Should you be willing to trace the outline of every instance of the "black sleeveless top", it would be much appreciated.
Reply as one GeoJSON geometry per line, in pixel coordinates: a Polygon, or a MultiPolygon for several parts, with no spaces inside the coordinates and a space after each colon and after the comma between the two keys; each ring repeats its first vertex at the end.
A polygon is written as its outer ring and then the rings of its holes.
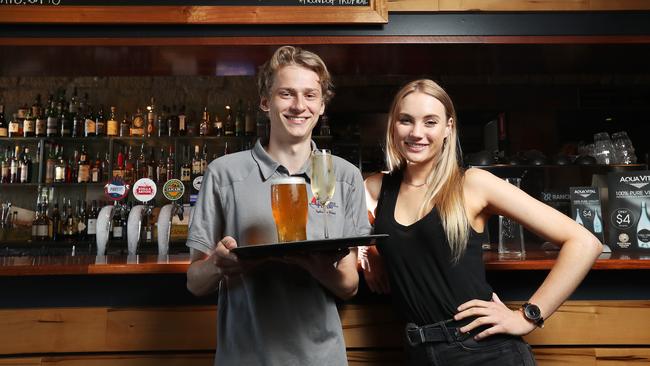
{"type": "Polygon", "coordinates": [[[429,324],[452,318],[458,306],[471,299],[491,300],[492,289],[486,280],[481,245],[485,240],[485,235],[470,228],[470,235],[466,250],[456,265],[451,260],[451,251],[438,213],[435,208],[420,220],[408,226],[401,225],[394,218],[395,208],[403,172],[396,172],[391,175],[384,175],[375,218],[375,234],[387,233],[391,236],[387,239],[381,240],[377,244],[389,277],[393,298],[405,321],[421,325],[429,324]]]}

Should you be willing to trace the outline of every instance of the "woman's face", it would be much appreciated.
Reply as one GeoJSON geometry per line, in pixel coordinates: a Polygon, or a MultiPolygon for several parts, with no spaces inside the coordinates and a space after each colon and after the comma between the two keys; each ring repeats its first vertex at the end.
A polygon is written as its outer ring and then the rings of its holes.
{"type": "Polygon", "coordinates": [[[447,117],[445,108],[439,100],[427,94],[420,92],[413,92],[405,97],[398,107],[398,113],[394,122],[393,137],[399,152],[410,164],[434,164],[441,152],[444,140],[451,132],[452,121],[447,117]]]}

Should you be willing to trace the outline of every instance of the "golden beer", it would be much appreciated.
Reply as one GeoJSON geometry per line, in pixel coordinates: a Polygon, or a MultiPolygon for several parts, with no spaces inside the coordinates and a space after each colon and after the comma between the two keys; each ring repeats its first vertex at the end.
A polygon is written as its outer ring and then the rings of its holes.
{"type": "Polygon", "coordinates": [[[274,181],[271,187],[271,192],[272,210],[277,230],[279,242],[289,242],[293,241],[306,240],[306,228],[308,212],[308,200],[305,179],[298,177],[288,177],[279,179],[274,181]]]}

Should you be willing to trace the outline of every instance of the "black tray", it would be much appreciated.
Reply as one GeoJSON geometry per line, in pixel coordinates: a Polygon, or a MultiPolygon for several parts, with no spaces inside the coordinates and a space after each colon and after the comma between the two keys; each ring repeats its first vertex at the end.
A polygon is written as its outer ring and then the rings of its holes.
{"type": "Polygon", "coordinates": [[[346,248],[367,245],[374,245],[374,239],[388,238],[388,234],[373,234],[373,235],[350,237],[299,241],[283,243],[263,244],[238,247],[230,250],[242,259],[275,256],[281,256],[317,252],[323,252],[340,250],[346,248]]]}

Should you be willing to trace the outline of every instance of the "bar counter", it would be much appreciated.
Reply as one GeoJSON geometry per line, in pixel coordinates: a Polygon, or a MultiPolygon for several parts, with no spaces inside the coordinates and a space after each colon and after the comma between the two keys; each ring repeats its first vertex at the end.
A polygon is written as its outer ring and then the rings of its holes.
{"type": "MultiPolygon", "coordinates": [[[[128,256],[111,255],[107,256],[91,256],[87,255],[69,256],[38,256],[0,257],[0,276],[60,275],[92,275],[115,274],[162,274],[185,273],[189,264],[189,254],[176,254],[167,256],[148,255],[128,256]]],[[[484,261],[487,271],[494,271],[550,270],[557,257],[558,251],[529,251],[522,259],[502,258],[495,252],[484,252],[484,261]]],[[[650,253],[622,253],[603,253],[592,268],[594,270],[627,270],[650,269],[650,253]]]]}
{"type": "MultiPolygon", "coordinates": [[[[0,364],[76,366],[80,365],[155,366],[212,366],[216,337],[216,295],[197,298],[188,292],[185,285],[189,258],[186,253],[167,256],[147,255],[134,256],[0,257],[0,364]]],[[[643,253],[606,253],[601,256],[580,286],[546,323],[545,327],[524,337],[532,346],[540,366],[573,365],[647,364],[650,360],[650,289],[646,279],[650,265],[650,255],[643,253]]],[[[339,306],[350,366],[396,366],[404,364],[402,350],[402,324],[392,310],[390,296],[371,294],[362,279],[357,296],[339,306]]],[[[500,298],[513,308],[522,305],[543,281],[557,257],[557,251],[531,252],[521,259],[503,259],[493,252],[484,253],[488,281],[500,298]]]]}

